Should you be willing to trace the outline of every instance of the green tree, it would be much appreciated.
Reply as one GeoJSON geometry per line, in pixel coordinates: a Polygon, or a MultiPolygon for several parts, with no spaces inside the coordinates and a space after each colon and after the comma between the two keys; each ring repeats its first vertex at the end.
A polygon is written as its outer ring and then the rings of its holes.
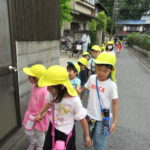
{"type": "Polygon", "coordinates": [[[97,23],[95,19],[92,19],[92,20],[88,22],[88,26],[89,30],[96,30],[97,23]]]}
{"type": "Polygon", "coordinates": [[[96,27],[97,30],[106,31],[107,25],[107,21],[108,17],[106,15],[104,11],[101,12],[100,11],[96,17],[97,26],[96,27]]]}
{"type": "Polygon", "coordinates": [[[148,0],[122,0],[122,3],[120,5],[119,14],[118,18],[119,16],[119,19],[124,19],[122,20],[131,19],[140,19],[144,13],[148,11],[149,9],[150,11],[150,1],[148,0]]]}
{"type": "MultiPolygon", "coordinates": [[[[111,17],[107,17],[107,28],[106,29],[107,33],[111,34],[112,22],[113,24],[111,17]]],[[[116,32],[116,27],[117,29],[116,24],[114,24],[113,29],[112,35],[113,33],[113,36],[116,32]]]]}
{"type": "Polygon", "coordinates": [[[60,0],[60,20],[61,24],[64,22],[71,22],[72,18],[72,14],[71,16],[72,11],[72,7],[70,6],[70,2],[73,0],[60,0]]]}

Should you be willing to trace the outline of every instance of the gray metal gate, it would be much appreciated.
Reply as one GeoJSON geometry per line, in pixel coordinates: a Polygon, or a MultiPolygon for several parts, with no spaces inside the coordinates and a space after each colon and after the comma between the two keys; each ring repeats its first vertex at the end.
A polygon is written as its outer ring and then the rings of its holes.
{"type": "Polygon", "coordinates": [[[17,74],[15,68],[13,68],[13,64],[17,64],[13,61],[16,59],[13,59],[12,43],[11,37],[9,12],[8,9],[9,7],[8,2],[10,1],[4,0],[0,0],[0,142],[15,129],[18,127],[19,121],[20,119],[19,106],[17,106],[18,101],[17,101],[15,83],[15,77],[17,80],[17,74]]]}

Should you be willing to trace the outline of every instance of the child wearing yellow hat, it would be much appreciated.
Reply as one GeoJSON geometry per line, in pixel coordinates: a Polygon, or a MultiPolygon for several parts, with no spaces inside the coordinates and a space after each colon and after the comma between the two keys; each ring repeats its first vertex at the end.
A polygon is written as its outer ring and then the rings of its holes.
{"type": "Polygon", "coordinates": [[[89,79],[85,85],[85,89],[88,89],[89,91],[88,104],[87,108],[89,125],[91,128],[90,127],[91,138],[93,139],[93,143],[95,150],[105,150],[106,148],[107,141],[108,137],[109,134],[113,134],[115,132],[118,120],[118,93],[117,86],[114,80],[115,80],[115,71],[114,69],[116,61],[116,57],[112,54],[107,52],[103,53],[102,53],[94,60],[96,65],[96,73],[95,75],[91,75],[89,79]],[[110,126],[110,119],[112,116],[111,109],[113,112],[113,119],[111,127],[110,126]]]}
{"type": "MultiPolygon", "coordinates": [[[[78,63],[80,67],[81,70],[79,74],[79,77],[81,81],[81,87],[83,88],[84,87],[86,82],[87,82],[89,75],[89,69],[87,68],[88,64],[88,60],[86,58],[82,57],[78,59],[78,63]]],[[[80,96],[81,98],[82,101],[84,94],[85,96],[87,92],[85,91],[86,92],[82,92],[80,96]]]]}
{"type": "Polygon", "coordinates": [[[69,74],[69,78],[74,88],[75,88],[78,93],[80,93],[81,83],[81,81],[79,77],[78,76],[81,70],[80,67],[77,63],[67,62],[68,66],[67,64],[67,70],[69,74]]]}
{"type": "Polygon", "coordinates": [[[95,70],[96,72],[95,67],[94,58],[95,60],[100,53],[101,53],[101,49],[100,46],[96,45],[93,45],[90,51],[91,56],[91,60],[90,58],[88,67],[89,71],[89,75],[94,74],[95,74],[95,70]]]}
{"type": "Polygon", "coordinates": [[[46,72],[46,67],[40,64],[37,64],[32,66],[27,68],[28,67],[23,68],[24,73],[27,75],[29,80],[32,85],[32,89],[31,91],[27,109],[24,118],[23,123],[24,129],[25,127],[25,132],[28,138],[30,143],[27,149],[28,150],[34,150],[36,147],[36,150],[42,150],[43,148],[45,137],[45,133],[48,129],[49,121],[49,114],[47,111],[44,115],[43,119],[39,122],[35,122],[35,120],[34,120],[36,116],[47,102],[45,99],[45,97],[48,93],[47,89],[46,87],[40,88],[38,85],[38,81],[41,76],[46,72]]]}
{"type": "MultiPolygon", "coordinates": [[[[66,141],[67,138],[70,133],[74,134],[74,120],[80,120],[80,122],[84,130],[85,137],[86,141],[86,146],[90,146],[91,144],[91,140],[89,136],[88,125],[85,118],[86,114],[86,111],[82,105],[81,101],[76,91],[73,87],[69,79],[69,75],[65,68],[56,65],[48,68],[44,76],[40,78],[39,82],[38,83],[40,87],[44,87],[47,86],[48,88],[49,94],[47,97],[48,104],[45,105],[36,119],[37,121],[41,120],[44,113],[50,108],[52,108],[54,115],[53,114],[54,118],[53,121],[51,116],[50,121],[49,127],[44,145],[43,150],[49,150],[54,149],[53,141],[52,128],[52,124],[56,125],[55,126],[55,141],[60,140],[66,141]]],[[[67,145],[66,146],[66,150],[75,150],[75,139],[71,136],[67,145]]]]}
{"type": "MultiPolygon", "coordinates": [[[[109,52],[115,55],[114,46],[114,41],[108,41],[106,47],[106,52],[109,52]]],[[[104,50],[104,52],[105,52],[105,51],[104,50]]]]}
{"type": "Polygon", "coordinates": [[[87,52],[83,52],[82,57],[86,58],[89,62],[90,59],[90,54],[87,52]]]}

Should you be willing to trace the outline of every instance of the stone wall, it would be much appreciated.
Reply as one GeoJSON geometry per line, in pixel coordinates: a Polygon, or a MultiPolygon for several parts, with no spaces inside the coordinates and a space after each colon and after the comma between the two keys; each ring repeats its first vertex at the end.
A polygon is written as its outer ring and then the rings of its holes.
{"type": "Polygon", "coordinates": [[[136,45],[131,46],[136,50],[143,54],[147,57],[150,58],[150,51],[146,50],[141,48],[136,45]]]}
{"type": "Polygon", "coordinates": [[[29,93],[31,88],[31,84],[29,83],[27,75],[24,74],[22,70],[24,66],[25,67],[28,67],[35,64],[43,64],[47,67],[50,67],[48,66],[59,64],[60,50],[59,45],[59,41],[42,41],[38,42],[34,41],[24,41],[18,42],[16,42],[17,60],[18,76],[19,92],[20,100],[21,114],[21,118],[23,118],[27,106],[29,95],[29,93]]]}

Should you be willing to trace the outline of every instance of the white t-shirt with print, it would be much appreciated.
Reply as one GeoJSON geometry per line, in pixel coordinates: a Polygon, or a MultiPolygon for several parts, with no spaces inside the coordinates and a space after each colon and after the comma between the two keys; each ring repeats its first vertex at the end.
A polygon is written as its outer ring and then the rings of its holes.
{"type": "MultiPolygon", "coordinates": [[[[66,134],[69,134],[73,128],[74,124],[74,120],[79,120],[83,119],[87,115],[87,111],[83,106],[79,97],[80,96],[74,96],[76,97],[63,98],[61,102],[60,103],[56,103],[54,104],[55,106],[55,128],[60,131],[66,134]]],[[[49,94],[45,97],[49,104],[50,103],[53,101],[53,97],[51,93],[47,93],[49,94]]],[[[50,119],[52,123],[52,115],[50,115],[50,119]]]]}
{"type": "MultiPolygon", "coordinates": [[[[102,121],[102,117],[100,109],[100,104],[97,93],[96,88],[96,76],[98,75],[91,75],[89,79],[85,85],[85,87],[89,90],[89,94],[87,110],[88,115],[92,118],[99,121],[102,121]]],[[[99,81],[98,79],[98,90],[100,94],[101,104],[102,104],[102,108],[109,108],[111,112],[111,104],[113,99],[117,99],[118,97],[118,92],[116,83],[111,80],[112,79],[108,79],[104,81],[99,81]]],[[[110,111],[110,115],[112,118],[112,114],[110,111]]]]}

